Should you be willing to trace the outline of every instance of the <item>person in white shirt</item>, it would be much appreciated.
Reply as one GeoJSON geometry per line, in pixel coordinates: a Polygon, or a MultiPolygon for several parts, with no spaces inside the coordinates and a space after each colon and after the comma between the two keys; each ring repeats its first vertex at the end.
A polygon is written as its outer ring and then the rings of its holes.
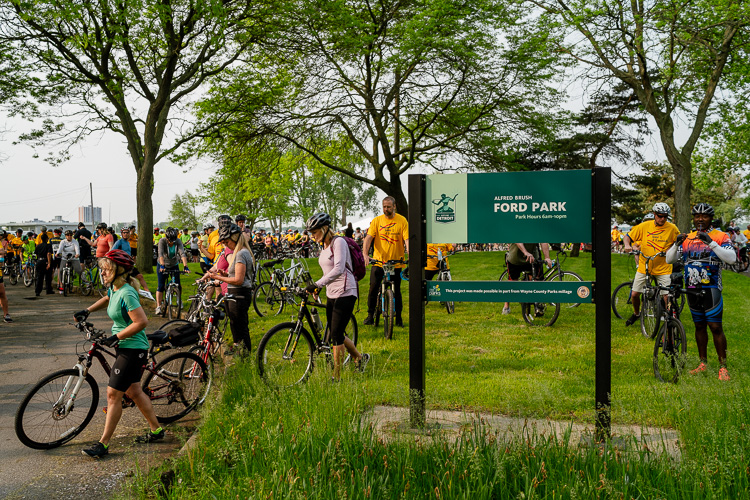
{"type": "Polygon", "coordinates": [[[80,256],[80,249],[78,241],[73,239],[73,230],[65,230],[65,239],[61,241],[53,257],[61,259],[61,263],[58,269],[58,277],[59,290],[62,291],[62,270],[66,265],[67,261],[70,260],[76,272],[79,276],[82,272],[79,258],[80,256]]]}

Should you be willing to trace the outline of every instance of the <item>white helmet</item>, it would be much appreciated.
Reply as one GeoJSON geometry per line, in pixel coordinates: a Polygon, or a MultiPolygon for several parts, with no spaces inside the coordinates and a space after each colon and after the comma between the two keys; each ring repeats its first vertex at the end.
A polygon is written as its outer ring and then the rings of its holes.
{"type": "Polygon", "coordinates": [[[671,214],[671,210],[668,204],[661,202],[654,204],[652,210],[654,213],[658,213],[667,214],[669,217],[671,214]]]}
{"type": "Polygon", "coordinates": [[[655,218],[653,212],[649,212],[644,216],[643,221],[652,220],[655,218]]]}

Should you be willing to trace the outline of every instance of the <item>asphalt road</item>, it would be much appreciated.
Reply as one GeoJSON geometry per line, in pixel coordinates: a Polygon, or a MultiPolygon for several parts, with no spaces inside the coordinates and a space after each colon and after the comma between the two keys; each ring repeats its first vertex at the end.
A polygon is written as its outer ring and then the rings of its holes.
{"type": "MultiPolygon", "coordinates": [[[[179,426],[173,425],[167,428],[167,438],[162,442],[146,445],[134,444],[133,439],[148,428],[138,409],[126,409],[110,446],[110,454],[102,460],[94,460],[80,454],[82,447],[99,439],[103,428],[105,415],[100,410],[85,430],[73,440],[56,449],[43,451],[26,448],[15,436],[14,421],[16,409],[25,395],[42,376],[60,369],[72,367],[76,362],[76,348],[84,345],[82,335],[70,325],[73,313],[95,302],[93,297],[50,295],[34,296],[33,287],[25,288],[22,283],[12,286],[5,282],[13,323],[0,323],[0,351],[2,358],[0,365],[0,486],[0,498],[101,498],[122,486],[123,480],[137,469],[144,471],[174,454],[182,445],[197,422],[197,412],[184,419],[179,426]]],[[[91,373],[100,384],[100,407],[106,406],[106,374],[96,362],[91,373]]],[[[90,322],[107,331],[112,325],[104,310],[90,315],[90,322]]],[[[161,318],[150,321],[149,332],[154,330],[165,321],[161,318]]]]}

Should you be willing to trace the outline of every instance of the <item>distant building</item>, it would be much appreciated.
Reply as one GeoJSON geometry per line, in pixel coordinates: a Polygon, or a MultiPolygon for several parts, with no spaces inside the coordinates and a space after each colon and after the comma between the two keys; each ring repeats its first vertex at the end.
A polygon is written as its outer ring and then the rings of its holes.
{"type": "Polygon", "coordinates": [[[101,207],[93,207],[93,220],[91,214],[91,206],[83,206],[78,208],[78,220],[85,223],[89,223],[98,222],[102,221],[102,211],[101,207]]]}

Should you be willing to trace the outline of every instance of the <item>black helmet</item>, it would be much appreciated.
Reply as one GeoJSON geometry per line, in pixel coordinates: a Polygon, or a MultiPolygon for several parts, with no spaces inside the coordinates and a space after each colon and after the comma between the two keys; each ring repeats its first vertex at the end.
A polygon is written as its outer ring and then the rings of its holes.
{"type": "Polygon", "coordinates": [[[96,229],[102,229],[106,230],[107,228],[107,227],[106,223],[102,222],[96,226],[96,229]]]}
{"type": "Polygon", "coordinates": [[[46,226],[42,226],[41,228],[41,232],[44,233],[48,232],[47,231],[47,227],[46,226]]]}
{"type": "Polygon", "coordinates": [[[306,229],[309,231],[313,230],[318,229],[324,226],[330,226],[331,222],[331,217],[326,213],[320,213],[316,214],[309,218],[306,223],[306,229]]]}
{"type": "Polygon", "coordinates": [[[165,232],[165,236],[168,241],[173,242],[177,239],[177,231],[172,227],[168,227],[166,231],[165,232]]]}
{"type": "Polygon", "coordinates": [[[225,214],[218,216],[218,225],[220,229],[223,226],[227,226],[233,223],[233,220],[231,216],[225,214]]]}
{"type": "Polygon", "coordinates": [[[219,237],[219,241],[228,240],[232,235],[241,233],[242,229],[234,223],[229,225],[220,227],[218,235],[219,237]]]}
{"type": "Polygon", "coordinates": [[[235,222],[244,221],[248,220],[247,219],[245,215],[241,214],[235,216],[235,222]]]}
{"type": "Polygon", "coordinates": [[[706,203],[699,203],[692,207],[692,215],[701,214],[707,214],[712,216],[715,214],[714,209],[712,206],[706,203]]]}

